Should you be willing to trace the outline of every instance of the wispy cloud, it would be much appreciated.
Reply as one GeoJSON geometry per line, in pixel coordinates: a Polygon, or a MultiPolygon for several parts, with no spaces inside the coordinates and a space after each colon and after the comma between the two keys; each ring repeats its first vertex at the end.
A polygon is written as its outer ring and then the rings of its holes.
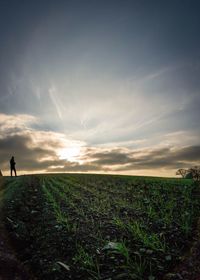
{"type": "Polygon", "coordinates": [[[59,120],[63,120],[63,116],[61,106],[61,104],[59,100],[59,95],[57,93],[55,86],[51,86],[48,91],[49,93],[50,98],[53,104],[54,105],[59,118],[61,119],[59,120]]]}

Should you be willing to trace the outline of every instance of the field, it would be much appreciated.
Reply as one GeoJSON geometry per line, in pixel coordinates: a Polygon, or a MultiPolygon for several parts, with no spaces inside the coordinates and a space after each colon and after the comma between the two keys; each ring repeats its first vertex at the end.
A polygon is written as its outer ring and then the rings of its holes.
{"type": "Polygon", "coordinates": [[[118,279],[146,279],[150,280],[159,279],[173,279],[173,271],[189,248],[196,229],[197,220],[200,208],[200,203],[197,195],[199,187],[190,180],[124,176],[73,174],[52,174],[47,175],[21,176],[17,178],[4,178],[4,212],[6,226],[15,249],[21,262],[29,268],[29,272],[37,279],[103,279],[107,280],[118,279]]]}

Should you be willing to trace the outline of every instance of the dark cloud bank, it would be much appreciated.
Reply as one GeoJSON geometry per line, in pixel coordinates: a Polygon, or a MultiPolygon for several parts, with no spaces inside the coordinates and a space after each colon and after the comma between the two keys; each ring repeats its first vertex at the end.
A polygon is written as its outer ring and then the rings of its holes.
{"type": "Polygon", "coordinates": [[[76,162],[70,162],[59,158],[55,152],[56,144],[55,142],[49,143],[50,148],[36,147],[33,145],[31,137],[26,135],[15,135],[11,136],[7,136],[0,139],[0,168],[3,170],[8,170],[9,166],[9,159],[13,154],[16,158],[18,170],[32,172],[109,172],[132,171],[143,170],[158,169],[162,168],[167,169],[177,169],[181,167],[188,167],[200,164],[200,146],[191,146],[183,147],[178,149],[170,148],[147,149],[143,150],[113,149],[109,151],[106,151],[99,148],[89,148],[85,155],[84,154],[85,163],[81,164],[76,162]]]}

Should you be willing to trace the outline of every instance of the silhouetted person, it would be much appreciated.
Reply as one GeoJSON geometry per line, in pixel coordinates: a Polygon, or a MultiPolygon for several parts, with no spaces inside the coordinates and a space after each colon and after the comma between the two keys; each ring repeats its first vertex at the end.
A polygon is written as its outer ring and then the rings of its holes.
{"type": "Polygon", "coordinates": [[[13,155],[12,158],[10,160],[10,165],[11,177],[12,175],[12,171],[14,171],[15,175],[16,176],[17,176],[16,171],[15,165],[16,165],[13,155]]]}

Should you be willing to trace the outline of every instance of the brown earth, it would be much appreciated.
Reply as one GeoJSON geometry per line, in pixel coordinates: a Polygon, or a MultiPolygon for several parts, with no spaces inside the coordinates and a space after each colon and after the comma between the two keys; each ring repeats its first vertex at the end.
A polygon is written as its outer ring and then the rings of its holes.
{"type": "MultiPolygon", "coordinates": [[[[200,280],[200,219],[199,217],[197,224],[197,225],[193,233],[193,240],[189,249],[183,257],[179,265],[174,269],[173,273],[169,273],[165,275],[164,280],[200,280]]],[[[200,185],[199,185],[193,194],[194,195],[199,199],[200,199],[200,185]]]]}
{"type": "Polygon", "coordinates": [[[200,280],[200,218],[198,222],[197,231],[194,240],[194,242],[191,248],[188,253],[183,259],[179,266],[176,269],[177,273],[179,274],[179,278],[175,278],[177,279],[192,280],[200,280]]]}
{"type": "MultiPolygon", "coordinates": [[[[0,178],[0,280],[29,280],[34,279],[28,271],[24,264],[19,261],[17,257],[17,253],[13,247],[10,240],[9,235],[4,225],[3,221],[7,218],[5,213],[2,212],[2,198],[4,193],[3,178],[0,178]]],[[[186,254],[182,259],[180,263],[172,272],[165,275],[164,280],[200,280],[200,218],[193,236],[193,242],[191,245],[191,247],[186,254]]],[[[200,198],[200,188],[196,195],[200,198]]]]}
{"type": "Polygon", "coordinates": [[[6,217],[2,211],[2,198],[4,193],[3,178],[1,178],[0,181],[0,280],[28,280],[33,279],[28,273],[25,268],[20,262],[17,258],[16,252],[15,251],[10,242],[7,231],[5,227],[3,222],[6,217]]]}

